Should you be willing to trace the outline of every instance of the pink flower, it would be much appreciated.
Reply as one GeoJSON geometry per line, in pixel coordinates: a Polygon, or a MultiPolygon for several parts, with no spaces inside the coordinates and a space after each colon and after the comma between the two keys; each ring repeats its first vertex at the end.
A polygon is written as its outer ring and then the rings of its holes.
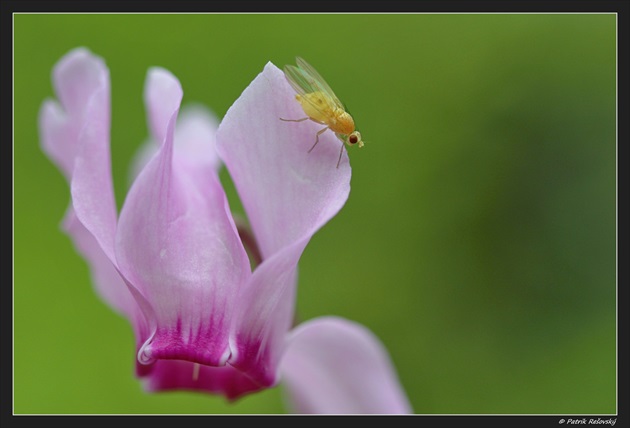
{"type": "Polygon", "coordinates": [[[288,400],[295,411],[323,413],[407,413],[411,411],[383,345],[365,328],[341,318],[325,317],[309,321],[292,330],[298,261],[311,236],[340,210],[349,196],[351,171],[346,154],[336,169],[339,142],[332,133],[322,135],[317,150],[307,153],[318,127],[313,123],[284,123],[279,117],[300,117],[302,111],[281,71],[269,62],[227,113],[218,130],[212,115],[200,107],[179,113],[183,93],[179,81],[165,69],[150,69],[144,91],[152,139],[138,156],[133,181],[119,215],[116,210],[110,164],[110,74],[102,59],[81,47],[68,53],[54,68],[53,81],[59,102],[47,99],[42,106],[39,118],[42,148],[68,179],[72,200],[63,221],[64,228],[90,266],[96,290],[104,300],[131,322],[136,338],[137,357],[136,372],[148,391],[188,389],[222,394],[231,399],[282,383],[290,394],[288,400]],[[236,224],[217,173],[224,163],[238,191],[253,233],[236,224]],[[260,261],[252,271],[247,249],[260,261]]]}

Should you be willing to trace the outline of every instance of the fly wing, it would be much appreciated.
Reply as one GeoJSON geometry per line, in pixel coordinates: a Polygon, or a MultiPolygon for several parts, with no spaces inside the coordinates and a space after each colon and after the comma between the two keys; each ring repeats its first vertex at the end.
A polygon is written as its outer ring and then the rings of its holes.
{"type": "Polygon", "coordinates": [[[296,57],[296,62],[299,68],[303,70],[306,75],[309,76],[311,81],[312,81],[311,85],[316,87],[320,90],[326,93],[334,102],[337,107],[343,109],[344,106],[324,79],[314,68],[301,57],[296,57]]]}
{"type": "Polygon", "coordinates": [[[293,88],[299,95],[303,95],[309,93],[315,92],[319,90],[315,83],[312,79],[309,79],[309,76],[296,66],[290,65],[285,65],[284,70],[285,75],[288,81],[293,88]]]}
{"type": "Polygon", "coordinates": [[[284,68],[285,75],[289,83],[297,93],[317,111],[323,116],[326,116],[337,107],[343,108],[338,100],[331,98],[329,90],[326,89],[327,85],[323,81],[323,85],[314,77],[302,68],[287,64],[284,68]]]}

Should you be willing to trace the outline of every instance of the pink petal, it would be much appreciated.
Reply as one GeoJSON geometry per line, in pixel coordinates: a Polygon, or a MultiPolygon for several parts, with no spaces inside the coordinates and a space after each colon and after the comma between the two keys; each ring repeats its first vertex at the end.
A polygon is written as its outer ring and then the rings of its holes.
{"type": "Polygon", "coordinates": [[[152,139],[147,139],[138,149],[135,154],[131,162],[129,170],[129,183],[132,184],[140,173],[149,162],[157,153],[159,149],[158,143],[152,139]]]}
{"type": "Polygon", "coordinates": [[[83,225],[77,218],[70,206],[65,216],[63,222],[64,229],[72,238],[74,244],[78,251],[88,262],[90,269],[94,286],[101,298],[117,311],[125,316],[129,319],[133,319],[137,306],[125,283],[116,269],[93,236],[83,225]]]}
{"type": "Polygon", "coordinates": [[[397,378],[396,372],[382,343],[367,329],[359,324],[338,317],[322,317],[305,323],[297,327],[292,333],[289,344],[281,362],[282,383],[286,388],[290,404],[296,413],[341,414],[407,414],[413,411],[397,378]]]}
{"type": "Polygon", "coordinates": [[[109,72],[102,59],[92,54],[86,48],[79,48],[69,52],[56,65],[53,71],[53,81],[61,106],[54,101],[45,102],[40,112],[40,130],[43,149],[60,168],[71,182],[72,203],[77,216],[86,228],[93,234],[108,256],[113,260],[113,240],[116,223],[116,210],[111,175],[109,149],[110,108],[109,91],[109,72]]]}
{"type": "Polygon", "coordinates": [[[134,300],[129,300],[130,292],[143,310],[148,309],[142,298],[131,285],[118,275],[113,246],[116,224],[116,211],[110,165],[109,138],[110,116],[109,73],[102,59],[82,47],[71,51],[60,60],[53,70],[53,80],[61,105],[53,101],[44,102],[40,115],[40,128],[43,148],[62,170],[70,182],[72,201],[64,221],[64,227],[81,253],[87,258],[99,293],[109,304],[129,317],[137,332],[146,330],[143,318],[134,300]],[[127,286],[127,292],[121,287],[121,281],[127,286]]]}
{"type": "Polygon", "coordinates": [[[242,371],[262,385],[271,386],[277,382],[277,366],[283,352],[286,334],[290,328],[294,317],[297,257],[301,254],[301,249],[291,247],[286,251],[275,255],[258,266],[246,288],[240,293],[234,317],[234,329],[230,342],[232,353],[229,363],[242,371]]]}
{"type": "Polygon", "coordinates": [[[167,130],[167,125],[173,113],[174,109],[178,109],[183,95],[181,86],[178,80],[168,71],[159,67],[154,67],[149,69],[145,83],[145,89],[144,94],[150,131],[154,139],[160,144],[164,142],[167,130]]]}
{"type": "Polygon", "coordinates": [[[107,255],[113,260],[113,241],[116,225],[116,211],[111,174],[109,148],[110,106],[109,72],[102,59],[92,54],[86,48],[78,48],[65,55],[53,69],[53,82],[62,105],[49,101],[45,102],[40,113],[40,127],[43,148],[64,172],[71,181],[72,204],[77,217],[88,231],[93,234],[107,255]]]}
{"type": "Polygon", "coordinates": [[[40,140],[42,149],[61,171],[64,175],[67,181],[70,182],[74,166],[74,161],[78,145],[78,136],[80,129],[77,125],[82,125],[82,121],[69,121],[67,116],[57,101],[53,100],[46,100],[41,107],[39,115],[40,140]]]}
{"type": "MultiPolygon", "coordinates": [[[[227,201],[214,166],[174,152],[174,129],[181,97],[175,98],[170,88],[179,84],[172,75],[159,71],[158,79],[150,74],[149,81],[168,89],[162,101],[149,85],[150,101],[164,110],[168,104],[171,109],[163,144],[139,175],[130,190],[120,215],[116,244],[116,255],[120,269],[131,282],[138,287],[153,309],[156,317],[156,329],[152,338],[145,343],[138,356],[141,363],[148,364],[157,359],[183,359],[209,365],[223,365],[230,354],[228,343],[229,327],[237,291],[250,275],[249,262],[230,215],[227,201]],[[167,77],[174,82],[164,82],[167,77]]],[[[158,118],[166,117],[161,110],[151,121],[157,134],[161,128],[158,118]]],[[[149,106],[150,113],[157,110],[149,106]]],[[[207,141],[209,150],[211,141],[207,141]]]]}
{"type": "Polygon", "coordinates": [[[221,161],[216,151],[216,133],[219,123],[215,115],[203,106],[199,105],[188,105],[182,109],[175,132],[175,147],[176,153],[188,159],[189,161],[210,167],[216,170],[221,166],[221,161]]]}
{"type": "Polygon", "coordinates": [[[112,262],[114,261],[113,248],[117,219],[117,215],[111,174],[109,137],[110,127],[110,113],[109,90],[108,84],[94,93],[87,107],[85,115],[85,124],[79,136],[79,148],[75,161],[71,184],[72,205],[78,218],[83,224],[94,236],[112,262]]]}
{"type": "MultiPolygon", "coordinates": [[[[216,152],[215,137],[218,121],[212,112],[200,105],[192,105],[183,108],[179,115],[175,131],[175,139],[174,148],[175,152],[184,156],[197,163],[206,164],[216,169],[220,168],[221,162],[216,152]]],[[[151,138],[140,147],[133,160],[130,173],[131,183],[149,161],[157,152],[160,145],[154,138],[151,138]]]]}
{"type": "Polygon", "coordinates": [[[217,131],[217,149],[232,177],[255,234],[264,259],[299,240],[310,236],[338,212],[345,203],[349,195],[351,170],[345,150],[340,166],[336,169],[341,143],[330,130],[320,135],[318,144],[312,152],[308,153],[316,138],[316,133],[324,127],[311,121],[298,123],[281,121],[280,118],[302,119],[305,115],[295,97],[295,93],[286,80],[282,71],[269,62],[227,112],[217,131]]]}
{"type": "MultiPolygon", "coordinates": [[[[85,124],[84,117],[95,93],[103,90],[109,92],[109,73],[103,60],[84,48],[76,48],[64,56],[55,66],[53,72],[53,83],[57,97],[61,100],[61,106],[57,101],[51,100],[45,101],[41,108],[39,120],[42,148],[61,170],[69,181],[72,175],[75,159],[79,146],[79,134],[85,124]]],[[[102,119],[108,120],[108,116],[102,119]]]]}
{"type": "Polygon", "coordinates": [[[341,143],[330,130],[322,134],[317,147],[310,153],[317,131],[323,127],[310,121],[298,123],[280,121],[280,118],[298,119],[304,116],[294,92],[279,69],[269,62],[265,67],[227,112],[217,131],[217,149],[234,182],[258,242],[264,260],[240,294],[231,343],[233,353],[229,363],[246,372],[260,383],[267,385],[275,383],[278,359],[281,353],[285,335],[290,327],[294,306],[296,267],[302,252],[313,234],[340,210],[348,197],[351,171],[345,152],[340,166],[336,169],[341,143]]]}
{"type": "MultiPolygon", "coordinates": [[[[64,229],[70,235],[77,250],[84,258],[88,262],[94,286],[99,296],[114,309],[129,320],[132,325],[139,346],[149,337],[150,333],[142,311],[134,295],[116,267],[112,263],[94,237],[77,218],[70,206],[63,220],[64,229]]],[[[144,299],[139,299],[141,305],[146,306],[144,299]]]]}

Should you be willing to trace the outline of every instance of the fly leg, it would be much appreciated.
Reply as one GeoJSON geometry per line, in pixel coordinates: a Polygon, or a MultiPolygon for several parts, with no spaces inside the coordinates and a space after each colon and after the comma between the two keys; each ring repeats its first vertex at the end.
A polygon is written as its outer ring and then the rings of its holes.
{"type": "Polygon", "coordinates": [[[319,137],[322,133],[328,129],[330,128],[326,127],[317,132],[316,136],[316,140],[314,144],[308,151],[309,154],[313,149],[314,149],[318,142],[319,137]]]}
{"type": "Polygon", "coordinates": [[[342,141],[341,146],[341,148],[339,158],[337,164],[337,168],[339,167],[341,159],[344,149],[344,144],[342,141]]]}
{"type": "Polygon", "coordinates": [[[280,118],[279,119],[283,121],[292,122],[301,122],[306,120],[310,118],[309,117],[305,117],[305,118],[298,119],[296,120],[280,118]]]}

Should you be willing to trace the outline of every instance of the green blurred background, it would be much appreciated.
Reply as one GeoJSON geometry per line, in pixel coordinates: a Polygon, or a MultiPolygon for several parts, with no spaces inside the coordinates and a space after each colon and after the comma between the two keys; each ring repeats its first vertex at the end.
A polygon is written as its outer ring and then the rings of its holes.
{"type": "MultiPolygon", "coordinates": [[[[280,67],[300,55],[314,64],[352,111],[367,144],[362,150],[351,150],[352,190],[344,209],[313,238],[300,261],[298,312],[302,320],[333,313],[363,323],[379,336],[389,350],[415,412],[427,414],[601,414],[616,413],[616,17],[612,14],[401,14],[351,14],[43,15],[15,15],[14,90],[14,413],[284,413],[282,389],[274,388],[230,404],[220,397],[184,392],[146,394],[133,375],[134,342],[129,324],[109,309],[92,291],[87,266],[58,226],[70,199],[65,179],[39,149],[37,116],[42,100],[53,95],[50,76],[53,65],[72,48],[83,45],[107,61],[112,79],[112,165],[118,206],[124,201],[130,159],[148,134],[142,96],[145,75],[150,66],[166,67],[182,81],[185,103],[202,102],[221,117],[269,60],[280,67]]],[[[241,209],[225,169],[222,173],[233,208],[241,209]]]]}

